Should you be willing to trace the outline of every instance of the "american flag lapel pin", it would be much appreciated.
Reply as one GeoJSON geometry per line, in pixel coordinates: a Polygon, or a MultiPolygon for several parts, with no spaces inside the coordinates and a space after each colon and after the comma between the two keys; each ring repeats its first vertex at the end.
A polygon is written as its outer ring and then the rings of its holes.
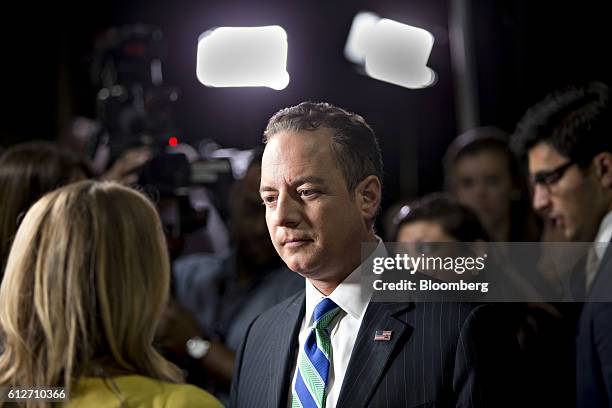
{"type": "Polygon", "coordinates": [[[388,330],[378,330],[376,331],[375,332],[374,341],[391,341],[392,331],[388,330]]]}

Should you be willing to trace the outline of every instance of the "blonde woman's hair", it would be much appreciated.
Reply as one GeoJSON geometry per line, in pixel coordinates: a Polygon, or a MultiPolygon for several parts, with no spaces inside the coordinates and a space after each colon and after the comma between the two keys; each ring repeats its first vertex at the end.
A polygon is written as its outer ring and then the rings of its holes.
{"type": "Polygon", "coordinates": [[[146,197],[133,190],[114,183],[83,181],[59,189],[44,196],[28,211],[16,235],[8,260],[4,280],[0,289],[0,333],[4,350],[0,356],[0,386],[39,387],[69,387],[84,376],[91,376],[100,371],[112,374],[138,374],[169,381],[180,381],[180,371],[160,355],[152,346],[155,330],[169,291],[169,261],[162,228],[155,209],[146,197]]]}

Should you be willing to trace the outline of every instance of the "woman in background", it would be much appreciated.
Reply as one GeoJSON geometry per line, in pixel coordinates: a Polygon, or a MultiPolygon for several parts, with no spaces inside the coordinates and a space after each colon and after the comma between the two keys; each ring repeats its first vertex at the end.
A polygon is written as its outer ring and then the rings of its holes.
{"type": "MultiPolygon", "coordinates": [[[[220,407],[219,403],[209,394],[195,387],[181,384],[180,371],[160,355],[152,346],[155,329],[168,295],[170,274],[168,256],[161,224],[153,205],[142,195],[118,184],[83,181],[56,190],[44,196],[27,212],[18,230],[8,260],[0,292],[0,333],[4,350],[0,357],[0,387],[64,387],[70,399],[66,406],[124,407],[220,407]]],[[[30,400],[26,406],[46,406],[30,400]]]]}
{"type": "Polygon", "coordinates": [[[13,146],[5,151],[0,156],[0,281],[13,238],[17,230],[20,219],[31,205],[43,195],[52,190],[72,182],[84,179],[89,175],[88,167],[79,157],[67,152],[50,142],[32,142],[13,146]]]}
{"type": "Polygon", "coordinates": [[[470,130],[457,137],[448,148],[445,157],[445,180],[447,188],[460,202],[473,210],[478,216],[492,241],[520,242],[525,241],[539,241],[540,233],[536,217],[531,208],[527,184],[521,172],[519,164],[508,144],[508,134],[494,127],[483,127],[470,130]]]}
{"type": "Polygon", "coordinates": [[[490,241],[487,233],[475,213],[466,206],[462,205],[449,195],[444,193],[432,193],[400,208],[394,216],[393,223],[394,229],[391,241],[407,243],[448,242],[463,242],[490,241]]]}

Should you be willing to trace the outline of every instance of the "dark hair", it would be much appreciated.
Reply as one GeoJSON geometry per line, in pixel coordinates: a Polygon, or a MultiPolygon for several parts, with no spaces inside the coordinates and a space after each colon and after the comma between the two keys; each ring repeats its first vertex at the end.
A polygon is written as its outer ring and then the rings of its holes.
{"type": "Polygon", "coordinates": [[[593,157],[602,152],[612,152],[612,138],[611,115],[609,101],[609,87],[599,82],[592,82],[584,86],[578,87],[569,87],[563,90],[547,95],[544,100],[529,108],[517,126],[513,138],[513,148],[523,157],[536,145],[541,142],[547,142],[560,153],[575,162],[583,169],[588,168],[593,157]]]}
{"type": "Polygon", "coordinates": [[[510,241],[539,241],[539,229],[536,217],[531,206],[528,186],[519,161],[508,143],[509,134],[496,127],[489,126],[471,129],[458,136],[449,146],[444,157],[445,177],[445,186],[449,191],[454,171],[454,167],[461,159],[485,152],[496,152],[505,158],[513,186],[518,193],[517,197],[512,200],[510,207],[510,241]]]}
{"type": "Polygon", "coordinates": [[[89,177],[91,173],[87,165],[81,158],[61,149],[52,143],[48,142],[31,142],[14,146],[4,151],[0,158],[0,277],[7,258],[13,237],[18,228],[18,219],[26,212],[28,208],[44,194],[61,186],[68,184],[79,173],[89,177]]]}
{"type": "Polygon", "coordinates": [[[447,149],[444,158],[445,182],[447,188],[450,187],[454,165],[460,160],[465,157],[479,154],[483,152],[495,151],[501,154],[506,158],[508,165],[508,170],[516,187],[518,188],[522,177],[519,164],[508,144],[508,133],[496,127],[489,126],[470,129],[455,138],[447,149]]]}
{"type": "Polygon", "coordinates": [[[382,183],[383,175],[383,167],[380,149],[375,134],[371,128],[361,116],[326,103],[303,102],[296,106],[285,108],[274,114],[269,121],[264,134],[264,144],[274,135],[281,131],[314,131],[320,128],[328,128],[333,131],[332,140],[333,149],[340,168],[343,173],[348,190],[352,193],[356,186],[365,178],[370,175],[376,175],[382,183]]]}
{"type": "Polygon", "coordinates": [[[489,237],[487,233],[475,213],[467,207],[461,204],[449,194],[441,193],[432,193],[414,202],[407,206],[403,206],[398,212],[394,220],[395,227],[394,240],[397,240],[400,229],[405,225],[421,221],[426,221],[439,223],[444,231],[449,235],[462,242],[473,242],[477,240],[489,241],[489,237]]]}

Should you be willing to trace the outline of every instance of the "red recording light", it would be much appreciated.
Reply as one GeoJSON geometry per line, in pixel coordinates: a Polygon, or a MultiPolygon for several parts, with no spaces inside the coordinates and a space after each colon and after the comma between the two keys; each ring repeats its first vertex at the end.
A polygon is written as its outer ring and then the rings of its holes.
{"type": "Polygon", "coordinates": [[[173,136],[168,139],[168,142],[169,146],[173,147],[177,146],[179,142],[177,138],[173,136]]]}

